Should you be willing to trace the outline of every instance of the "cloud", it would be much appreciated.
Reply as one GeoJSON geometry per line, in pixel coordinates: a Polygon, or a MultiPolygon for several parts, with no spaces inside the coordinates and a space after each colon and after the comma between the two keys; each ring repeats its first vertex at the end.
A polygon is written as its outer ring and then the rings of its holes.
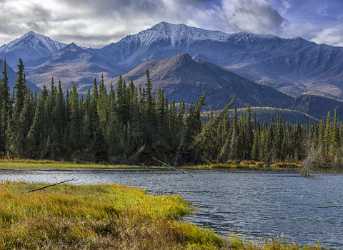
{"type": "Polygon", "coordinates": [[[258,33],[271,33],[275,34],[279,33],[285,20],[279,13],[279,12],[272,7],[267,1],[263,0],[233,0],[229,1],[223,1],[223,9],[226,16],[228,24],[234,28],[239,31],[244,31],[258,33]]]}
{"type": "Polygon", "coordinates": [[[220,0],[100,0],[96,1],[92,0],[47,0],[43,1],[37,0],[0,0],[0,12],[5,14],[0,17],[0,37],[14,37],[25,32],[32,30],[42,33],[65,42],[76,42],[82,45],[93,46],[100,46],[119,39],[125,34],[135,33],[151,26],[161,21],[167,21],[175,23],[182,23],[212,29],[225,29],[221,13],[220,0]]]}
{"type": "Polygon", "coordinates": [[[335,22],[342,21],[342,15],[338,11],[342,5],[342,0],[322,0],[328,2],[324,5],[317,0],[183,0],[46,0],[0,0],[0,44],[15,38],[31,30],[44,34],[67,43],[74,42],[84,46],[101,46],[116,41],[125,35],[135,33],[150,27],[158,22],[165,21],[175,23],[182,23],[207,29],[220,30],[227,32],[237,32],[242,31],[266,34],[273,34],[286,37],[301,36],[318,41],[325,41],[337,44],[339,33],[335,27],[339,24],[335,22]],[[325,39],[325,35],[330,37],[325,39]],[[321,25],[324,22],[326,26],[321,25]]]}
{"type": "Polygon", "coordinates": [[[328,28],[324,29],[315,35],[312,39],[314,41],[321,44],[330,44],[335,46],[339,46],[343,47],[343,27],[341,26],[335,26],[337,27],[328,28]]]}
{"type": "Polygon", "coordinates": [[[0,20],[0,36],[7,37],[20,34],[29,30],[44,31],[47,23],[51,17],[51,12],[45,8],[41,7],[39,3],[27,1],[20,0],[16,0],[12,1],[2,0],[0,3],[0,9],[1,13],[0,20]]]}

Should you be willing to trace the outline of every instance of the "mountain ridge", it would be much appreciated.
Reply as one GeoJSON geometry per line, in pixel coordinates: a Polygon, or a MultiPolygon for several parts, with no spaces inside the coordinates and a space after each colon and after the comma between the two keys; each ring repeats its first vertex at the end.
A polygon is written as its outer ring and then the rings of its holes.
{"type": "MultiPolygon", "coordinates": [[[[164,35],[157,39],[149,39],[148,46],[140,40],[152,32],[156,33],[162,25],[158,25],[149,29],[130,36],[108,46],[101,48],[100,52],[117,59],[117,65],[127,71],[147,60],[168,58],[180,53],[188,53],[195,57],[201,58],[212,63],[219,65],[260,84],[271,86],[283,92],[293,96],[298,96],[309,91],[315,94],[334,96],[338,98],[343,98],[343,59],[343,48],[317,44],[302,38],[282,38],[275,36],[246,33],[238,33],[228,34],[219,32],[224,39],[195,39],[191,41],[187,39],[179,39],[176,44],[172,38],[164,35]]],[[[172,27],[188,27],[190,34],[193,28],[183,25],[168,24],[172,27]]],[[[197,29],[198,32],[202,31],[206,34],[211,31],[197,29]]]]}
{"type": "MultiPolygon", "coordinates": [[[[334,97],[343,99],[343,48],[317,44],[301,38],[282,38],[270,35],[261,35],[249,33],[235,33],[229,34],[219,31],[213,31],[192,27],[182,24],[171,24],[164,21],[148,29],[132,35],[127,36],[117,42],[108,45],[101,48],[82,48],[78,51],[70,52],[75,56],[73,61],[67,55],[60,58],[59,66],[56,72],[56,59],[63,48],[70,46],[53,40],[62,48],[48,52],[46,51],[48,46],[44,46],[41,54],[35,52],[35,47],[25,50],[24,56],[36,55],[29,60],[24,60],[28,70],[28,78],[41,86],[49,82],[51,75],[56,75],[66,82],[64,87],[70,87],[72,82],[77,82],[81,89],[85,90],[91,86],[92,78],[102,71],[109,77],[117,76],[128,72],[137,66],[147,61],[170,58],[181,53],[188,53],[194,58],[212,63],[225,68],[243,77],[260,84],[270,86],[282,92],[295,97],[304,94],[310,94],[334,97]],[[61,68],[77,70],[61,70],[61,68]]],[[[3,45],[0,50],[0,57],[12,60],[12,68],[23,51],[19,49],[6,54],[3,45]]],[[[48,38],[36,33],[28,32],[26,37],[44,37],[47,41],[48,38]]],[[[9,44],[16,44],[21,39],[17,39],[9,44]]],[[[21,40],[26,40],[24,35],[21,40]]]]}
{"type": "Polygon", "coordinates": [[[65,44],[54,40],[49,37],[31,31],[18,38],[0,47],[0,58],[6,58],[7,62],[11,67],[15,67],[16,63],[20,57],[28,67],[33,63],[49,56],[61,49],[65,46],[65,44]]]}
{"type": "Polygon", "coordinates": [[[144,85],[146,81],[145,72],[149,70],[151,79],[154,84],[154,89],[163,88],[169,100],[179,101],[183,100],[189,103],[195,102],[201,95],[206,96],[208,107],[215,109],[222,108],[231,98],[235,97],[237,106],[264,106],[268,105],[276,107],[286,107],[292,105],[292,98],[270,87],[259,85],[237,75],[219,66],[206,62],[194,60],[189,54],[180,54],[171,58],[159,60],[154,60],[143,63],[122,76],[124,80],[133,81],[137,85],[144,85]]]}

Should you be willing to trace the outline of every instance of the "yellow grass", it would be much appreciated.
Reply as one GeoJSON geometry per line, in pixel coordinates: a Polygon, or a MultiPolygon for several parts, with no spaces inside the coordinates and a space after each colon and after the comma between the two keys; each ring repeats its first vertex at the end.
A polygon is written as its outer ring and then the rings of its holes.
{"type": "Polygon", "coordinates": [[[131,169],[144,169],[140,166],[133,166],[117,164],[110,164],[88,163],[65,162],[59,161],[41,160],[19,159],[0,159],[0,169],[9,170],[7,169],[26,170],[28,169],[33,170],[57,170],[62,169],[60,170],[75,169],[131,169]]]}
{"type": "MultiPolygon", "coordinates": [[[[0,170],[166,170],[167,168],[163,166],[141,166],[135,165],[95,163],[64,162],[62,161],[38,160],[22,159],[0,159],[0,170]]],[[[232,161],[225,163],[214,163],[195,165],[180,166],[181,169],[207,170],[216,169],[243,170],[272,170],[276,171],[287,170],[300,170],[304,165],[300,162],[275,162],[270,165],[259,161],[232,161]]],[[[317,171],[323,171],[327,169],[318,168],[317,171]]]]}
{"type": "Polygon", "coordinates": [[[198,228],[194,225],[185,223],[178,220],[183,216],[191,212],[187,203],[178,196],[155,196],[147,194],[139,189],[131,188],[115,185],[80,186],[62,185],[50,188],[39,192],[27,193],[27,192],[44,184],[5,183],[0,185],[0,249],[93,249],[191,249],[196,246],[200,249],[220,249],[224,242],[212,231],[198,228]]]}
{"type": "MultiPolygon", "coordinates": [[[[275,241],[264,245],[258,245],[242,242],[237,236],[225,240],[210,230],[198,228],[200,227],[181,221],[182,216],[190,213],[191,209],[188,203],[178,196],[149,195],[140,189],[126,187],[118,185],[84,185],[80,186],[66,185],[60,185],[36,192],[28,193],[28,191],[45,185],[43,184],[33,184],[5,182],[0,184],[0,249],[100,249],[145,250],[164,249],[187,250],[256,249],[266,250],[277,249],[291,250],[303,249],[296,245],[284,245],[275,241]]],[[[319,247],[303,248],[304,249],[320,249],[319,247]]]]}
{"type": "Polygon", "coordinates": [[[322,249],[318,243],[316,246],[300,246],[296,244],[286,244],[276,240],[270,241],[263,244],[255,244],[251,242],[246,242],[242,241],[239,237],[235,236],[230,236],[229,239],[230,245],[230,249],[235,250],[301,250],[320,250],[322,249]]]}

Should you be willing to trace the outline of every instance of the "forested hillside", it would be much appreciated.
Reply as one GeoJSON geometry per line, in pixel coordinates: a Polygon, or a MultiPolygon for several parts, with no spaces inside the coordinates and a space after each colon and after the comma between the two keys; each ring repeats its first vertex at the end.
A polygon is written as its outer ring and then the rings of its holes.
{"type": "Polygon", "coordinates": [[[148,70],[146,74],[146,84],[137,88],[134,82],[126,82],[120,77],[116,86],[107,91],[103,75],[99,81],[94,80],[93,88],[84,96],[79,95],[76,85],[64,93],[60,83],[52,79],[50,88],[45,88],[38,94],[32,93],[26,84],[24,65],[20,59],[18,66],[18,70],[14,94],[10,95],[6,67],[4,67],[0,88],[0,151],[3,156],[25,158],[88,161],[141,164],[159,164],[163,162],[173,165],[216,162],[226,162],[232,160],[259,160],[269,163],[276,161],[303,160],[310,156],[312,161],[320,163],[342,163],[343,125],[337,121],[336,113],[328,116],[326,120],[317,123],[301,124],[290,124],[276,116],[271,123],[258,122],[251,110],[229,115],[230,104],[219,114],[209,113],[205,123],[200,115],[206,98],[201,96],[195,104],[187,105],[183,102],[169,102],[162,90],[153,91],[152,83],[148,70]]]}

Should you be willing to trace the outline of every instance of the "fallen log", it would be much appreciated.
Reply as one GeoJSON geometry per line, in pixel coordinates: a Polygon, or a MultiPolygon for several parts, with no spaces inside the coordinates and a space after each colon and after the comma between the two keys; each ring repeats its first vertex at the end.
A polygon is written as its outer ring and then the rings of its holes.
{"type": "Polygon", "coordinates": [[[30,193],[39,191],[55,186],[70,182],[74,181],[76,179],[69,179],[71,180],[67,180],[60,182],[56,183],[45,186],[35,189],[29,191],[26,193],[30,193]]]}

